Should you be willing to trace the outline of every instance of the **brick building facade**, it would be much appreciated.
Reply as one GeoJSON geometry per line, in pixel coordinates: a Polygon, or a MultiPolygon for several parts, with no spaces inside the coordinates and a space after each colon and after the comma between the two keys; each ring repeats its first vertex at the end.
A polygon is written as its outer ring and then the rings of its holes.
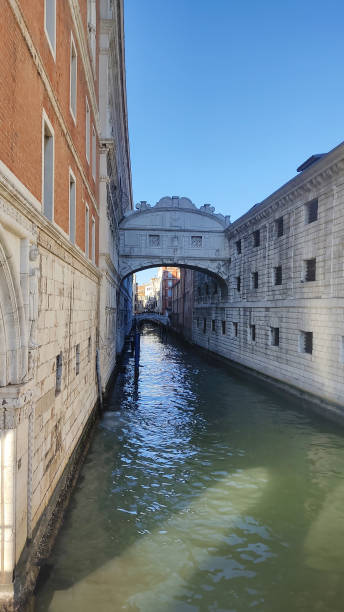
{"type": "Polygon", "coordinates": [[[165,267],[167,266],[159,268],[158,275],[161,279],[160,288],[159,311],[163,314],[171,311],[172,307],[172,290],[173,286],[177,283],[180,277],[180,269],[177,267],[165,267]]]}
{"type": "MultiPolygon", "coordinates": [[[[99,337],[102,321],[99,308],[106,269],[99,267],[99,231],[101,214],[104,232],[109,224],[107,197],[99,196],[99,147],[105,140],[109,150],[117,147],[116,171],[109,173],[112,193],[116,188],[120,194],[117,209],[131,208],[130,164],[126,120],[124,60],[114,68],[122,84],[113,83],[113,92],[123,100],[114,119],[122,134],[106,132],[100,108],[99,90],[104,77],[99,59],[100,37],[107,27],[117,51],[123,55],[123,7],[121,1],[72,0],[64,2],[53,0],[1,0],[0,126],[2,137],[0,143],[0,337],[1,456],[0,465],[0,604],[12,606],[14,590],[19,602],[26,588],[34,583],[38,567],[31,564],[23,566],[23,550],[26,560],[37,554],[39,540],[48,524],[65,477],[72,465],[78,444],[92,417],[98,396],[95,353],[103,351],[100,370],[106,383],[114,366],[116,351],[120,350],[125,331],[130,324],[131,308],[130,281],[120,287],[116,273],[116,247],[108,263],[116,280],[115,290],[108,301],[111,317],[109,327],[117,325],[105,339],[107,360],[99,337]]],[[[109,231],[116,241],[116,224],[109,231]]]]}
{"type": "Polygon", "coordinates": [[[172,287],[172,300],[170,318],[172,328],[183,335],[187,339],[191,340],[192,336],[192,324],[193,302],[193,297],[194,271],[186,268],[180,268],[180,280],[172,287]]]}

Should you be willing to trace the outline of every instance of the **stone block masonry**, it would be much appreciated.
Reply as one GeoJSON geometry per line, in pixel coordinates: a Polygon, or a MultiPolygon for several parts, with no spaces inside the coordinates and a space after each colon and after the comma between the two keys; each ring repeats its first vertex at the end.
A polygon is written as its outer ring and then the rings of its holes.
{"type": "Polygon", "coordinates": [[[228,279],[228,298],[213,290],[214,281],[206,275],[195,272],[192,338],[193,342],[236,363],[258,372],[303,394],[307,393],[316,401],[327,402],[329,410],[338,417],[338,411],[344,416],[344,251],[344,145],[342,144],[301,172],[301,173],[229,226],[227,233],[229,243],[230,273],[228,279]]]}

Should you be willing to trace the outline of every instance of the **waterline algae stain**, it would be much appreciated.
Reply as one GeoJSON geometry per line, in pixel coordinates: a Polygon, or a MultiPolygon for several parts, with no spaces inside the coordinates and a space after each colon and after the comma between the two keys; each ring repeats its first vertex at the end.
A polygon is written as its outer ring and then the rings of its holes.
{"type": "Polygon", "coordinates": [[[172,343],[163,344],[154,330],[146,326],[142,341],[140,377],[136,383],[131,363],[114,389],[108,410],[100,424],[51,560],[51,576],[38,588],[35,611],[111,612],[119,610],[150,612],[194,612],[203,610],[247,612],[250,608],[264,612],[316,611],[342,612],[344,605],[344,589],[342,577],[344,570],[343,533],[344,515],[344,438],[332,425],[299,411],[296,403],[202,360],[192,351],[172,343]]]}

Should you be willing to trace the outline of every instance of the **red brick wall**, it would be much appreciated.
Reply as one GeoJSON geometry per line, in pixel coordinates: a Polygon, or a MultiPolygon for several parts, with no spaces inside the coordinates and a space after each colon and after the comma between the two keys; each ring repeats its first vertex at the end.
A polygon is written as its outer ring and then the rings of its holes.
{"type": "MultiPolygon", "coordinates": [[[[96,221],[96,252],[98,252],[98,216],[92,204],[86,187],[50,102],[47,92],[12,11],[7,0],[0,0],[0,86],[0,158],[40,202],[42,197],[42,113],[44,108],[55,132],[55,174],[54,197],[54,220],[65,232],[69,233],[69,166],[76,177],[76,190],[77,218],[76,242],[80,249],[85,250],[85,201],[90,206],[90,238],[92,214],[96,221]]],[[[44,3],[36,0],[21,0],[20,4],[23,17],[37,52],[42,60],[56,99],[84,172],[90,189],[97,201],[98,197],[98,177],[96,183],[92,176],[92,158],[89,165],[86,159],[85,116],[87,94],[91,115],[90,151],[92,157],[92,127],[94,120],[91,103],[76,34],[74,28],[68,2],[56,1],[56,63],[51,52],[44,29],[44,3]],[[70,94],[70,50],[71,30],[77,51],[77,115],[75,124],[69,108],[70,94]]],[[[84,25],[86,29],[87,0],[79,0],[84,25]]],[[[94,88],[97,92],[97,81],[94,88]]]]}

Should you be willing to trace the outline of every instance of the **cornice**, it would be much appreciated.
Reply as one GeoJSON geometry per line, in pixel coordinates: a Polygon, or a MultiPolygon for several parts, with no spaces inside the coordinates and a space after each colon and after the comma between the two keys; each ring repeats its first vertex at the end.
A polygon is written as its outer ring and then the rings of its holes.
{"type": "Polygon", "coordinates": [[[265,199],[256,209],[250,210],[241,217],[232,223],[226,230],[228,234],[238,235],[241,231],[251,227],[259,221],[268,219],[271,215],[271,213],[284,208],[301,200],[306,201],[315,197],[315,192],[323,188],[332,180],[342,173],[344,178],[344,143],[343,143],[331,151],[314,165],[289,181],[284,185],[265,199]]]}
{"type": "Polygon", "coordinates": [[[35,47],[32,39],[26,25],[17,0],[9,0],[9,3],[15,17],[20,30],[35,64],[37,71],[41,78],[53,109],[55,113],[63,133],[70,149],[87,190],[90,199],[99,216],[99,211],[95,197],[89,185],[87,178],[75,147],[72,138],[66,125],[60,108],[57,100],[55,96],[47,74],[44,68],[43,62],[38,52],[35,47]]]}
{"type": "Polygon", "coordinates": [[[81,251],[76,247],[65,237],[64,232],[54,225],[39,211],[27,202],[20,192],[6,181],[0,175],[0,197],[2,196],[5,201],[0,203],[5,208],[5,213],[9,215],[20,225],[24,227],[41,246],[52,252],[67,263],[80,270],[87,270],[89,275],[98,278],[101,274],[97,267],[93,265],[91,261],[87,260],[81,251]]]}

